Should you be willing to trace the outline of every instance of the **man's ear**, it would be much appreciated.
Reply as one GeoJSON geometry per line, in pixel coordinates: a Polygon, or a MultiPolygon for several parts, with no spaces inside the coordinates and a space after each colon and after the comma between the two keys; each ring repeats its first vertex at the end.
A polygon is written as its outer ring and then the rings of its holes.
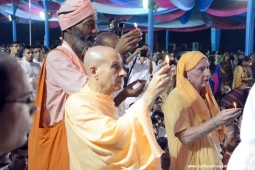
{"type": "Polygon", "coordinates": [[[73,27],[69,28],[64,31],[70,34],[73,34],[73,27]]]}
{"type": "Polygon", "coordinates": [[[90,66],[89,70],[92,76],[97,80],[98,80],[98,76],[97,69],[95,66],[90,66]]]}

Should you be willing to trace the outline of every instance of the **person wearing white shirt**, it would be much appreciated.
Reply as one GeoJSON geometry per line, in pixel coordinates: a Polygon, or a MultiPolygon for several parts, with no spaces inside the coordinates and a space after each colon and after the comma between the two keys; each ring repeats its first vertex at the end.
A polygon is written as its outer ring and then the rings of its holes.
{"type": "Polygon", "coordinates": [[[10,56],[18,58],[20,57],[18,57],[21,46],[20,46],[19,42],[16,41],[8,45],[9,52],[10,56]]]}
{"type": "Polygon", "coordinates": [[[34,54],[33,58],[33,62],[36,63],[38,63],[41,67],[42,65],[42,51],[40,47],[39,46],[35,46],[33,49],[33,56],[34,54]]]}
{"type": "Polygon", "coordinates": [[[38,80],[39,75],[41,67],[38,63],[34,63],[33,60],[33,52],[31,47],[29,46],[25,46],[23,49],[23,54],[22,52],[23,57],[20,61],[21,66],[28,78],[30,83],[32,84],[34,91],[36,91],[38,80]]]}
{"type": "MultiPolygon", "coordinates": [[[[156,66],[155,62],[151,61],[149,47],[145,45],[142,48],[140,51],[140,55],[132,55],[134,56],[132,60],[128,63],[129,73],[127,84],[128,85],[133,82],[139,79],[140,80],[145,80],[147,85],[148,84],[151,78],[156,71],[156,66]]],[[[143,93],[136,97],[130,97],[125,100],[125,107],[127,108],[141,97],[143,93]]],[[[132,87],[137,88],[139,87],[139,83],[135,86],[132,87]]],[[[146,85],[145,86],[145,91],[146,89],[146,85]]]]}
{"type": "Polygon", "coordinates": [[[255,135],[254,131],[255,127],[255,109],[254,105],[255,95],[254,96],[255,90],[255,86],[254,84],[250,91],[244,107],[243,116],[242,120],[240,133],[241,141],[231,156],[227,166],[227,170],[254,170],[255,168],[255,135]]]}

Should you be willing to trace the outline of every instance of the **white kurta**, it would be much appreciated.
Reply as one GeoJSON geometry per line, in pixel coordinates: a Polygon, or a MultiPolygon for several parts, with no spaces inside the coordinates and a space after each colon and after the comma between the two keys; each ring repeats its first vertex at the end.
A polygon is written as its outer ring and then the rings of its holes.
{"type": "Polygon", "coordinates": [[[251,89],[245,105],[243,113],[243,117],[241,125],[240,138],[241,136],[241,142],[234,151],[229,161],[227,168],[229,170],[254,170],[255,168],[255,135],[254,131],[255,127],[255,107],[254,103],[255,99],[255,85],[253,85],[252,89],[251,89]]]}
{"type": "Polygon", "coordinates": [[[42,61],[38,61],[34,59],[33,58],[33,62],[39,64],[42,68],[42,61]]]}
{"type": "MultiPolygon", "coordinates": [[[[157,70],[156,71],[156,66],[155,62],[152,61],[152,74],[150,74],[148,68],[149,68],[150,60],[148,59],[146,60],[142,63],[140,62],[139,57],[134,57],[131,61],[128,66],[128,67],[130,70],[132,66],[135,60],[136,60],[136,63],[135,63],[131,72],[129,76],[129,79],[127,84],[129,84],[139,79],[142,80],[146,80],[146,84],[145,88],[144,92],[145,91],[150,80],[150,78],[157,70]]],[[[136,97],[128,97],[125,101],[125,108],[127,109],[131,103],[133,103],[139,99],[143,94],[143,93],[136,97]]],[[[139,86],[134,86],[134,88],[137,88],[139,86]]]]}
{"type": "Polygon", "coordinates": [[[34,78],[38,78],[40,73],[41,66],[39,64],[32,62],[28,62],[27,60],[23,59],[21,60],[17,60],[19,61],[21,66],[28,78],[30,83],[31,83],[35,91],[36,90],[36,86],[37,85],[33,84],[33,80],[34,78]]]}

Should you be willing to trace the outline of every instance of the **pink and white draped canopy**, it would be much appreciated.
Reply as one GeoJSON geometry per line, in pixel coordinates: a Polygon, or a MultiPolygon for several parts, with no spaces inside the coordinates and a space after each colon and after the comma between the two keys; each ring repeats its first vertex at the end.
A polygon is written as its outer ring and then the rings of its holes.
{"type": "MultiPolygon", "coordinates": [[[[241,29],[245,28],[247,5],[247,0],[169,0],[154,0],[154,3],[158,4],[159,8],[154,14],[154,29],[157,30],[188,31],[194,31],[208,28],[227,29],[241,29]]],[[[136,22],[139,24],[139,28],[147,30],[148,20],[148,9],[143,9],[141,0],[93,0],[93,4],[98,14],[98,19],[99,29],[106,29],[108,26],[108,20],[111,18],[121,18],[126,20],[127,29],[133,27],[133,23],[136,22]]],[[[15,16],[19,17],[19,22],[28,23],[29,17],[33,21],[43,21],[39,14],[44,11],[42,0],[30,0],[31,7],[29,4],[29,0],[0,0],[0,22],[8,22],[8,16],[12,14],[14,4],[19,5],[15,16]]],[[[64,0],[51,0],[49,6],[48,11],[52,16],[50,20],[50,27],[58,27],[56,12],[64,0]]]]}

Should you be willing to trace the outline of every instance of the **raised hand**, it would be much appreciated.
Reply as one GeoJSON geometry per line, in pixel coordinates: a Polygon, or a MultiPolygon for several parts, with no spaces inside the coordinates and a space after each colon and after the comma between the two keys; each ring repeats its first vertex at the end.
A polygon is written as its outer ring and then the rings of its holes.
{"type": "Polygon", "coordinates": [[[242,113],[242,109],[240,108],[233,108],[229,109],[225,109],[223,110],[214,118],[218,125],[225,124],[232,121],[242,113]]]}
{"type": "Polygon", "coordinates": [[[143,91],[146,84],[146,81],[144,80],[137,80],[133,82],[128,85],[124,90],[125,92],[127,97],[138,97],[143,91]],[[135,89],[132,87],[138,83],[140,83],[140,86],[137,88],[135,89]]]}
{"type": "Polygon", "coordinates": [[[132,30],[125,34],[120,37],[120,39],[115,48],[121,55],[125,55],[126,54],[130,51],[136,48],[137,48],[138,44],[138,42],[140,42],[142,40],[141,35],[142,37],[142,33],[140,29],[136,29],[132,30]]]}
{"type": "Polygon", "coordinates": [[[156,97],[163,93],[166,88],[170,85],[171,81],[171,75],[173,71],[171,67],[167,64],[165,63],[158,72],[155,73],[152,79],[149,84],[148,88],[143,96],[143,98],[148,105],[149,108],[151,108],[153,104],[156,97]]]}

